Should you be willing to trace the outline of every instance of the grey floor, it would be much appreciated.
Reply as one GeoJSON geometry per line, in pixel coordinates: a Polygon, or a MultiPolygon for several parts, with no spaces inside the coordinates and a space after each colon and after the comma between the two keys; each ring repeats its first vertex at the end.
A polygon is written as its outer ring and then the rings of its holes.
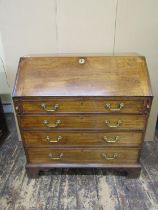
{"type": "Polygon", "coordinates": [[[41,175],[39,179],[29,179],[25,172],[25,158],[22,146],[18,139],[13,115],[8,115],[7,119],[9,126],[10,134],[3,144],[0,148],[0,210],[8,209],[24,210],[72,210],[78,209],[79,210],[112,210],[114,209],[119,210],[123,209],[140,210],[151,210],[158,209],[158,141],[150,142],[145,143],[141,158],[142,168],[143,168],[139,179],[128,179],[119,172],[112,170],[90,169],[62,169],[54,170],[49,174],[45,175],[41,175]]]}

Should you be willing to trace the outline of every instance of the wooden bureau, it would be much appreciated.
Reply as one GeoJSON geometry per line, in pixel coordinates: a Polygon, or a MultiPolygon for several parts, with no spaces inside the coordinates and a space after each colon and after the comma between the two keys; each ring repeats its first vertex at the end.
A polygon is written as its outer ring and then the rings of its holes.
{"type": "Polygon", "coordinates": [[[13,98],[16,114],[27,159],[26,169],[29,176],[34,177],[38,176],[40,170],[47,170],[52,168],[65,167],[91,167],[114,168],[123,168],[129,172],[129,175],[139,176],[141,167],[139,160],[152,101],[152,95],[146,62],[144,57],[135,55],[129,56],[83,56],[68,56],[32,57],[22,57],[20,61],[13,93],[13,98]]]}

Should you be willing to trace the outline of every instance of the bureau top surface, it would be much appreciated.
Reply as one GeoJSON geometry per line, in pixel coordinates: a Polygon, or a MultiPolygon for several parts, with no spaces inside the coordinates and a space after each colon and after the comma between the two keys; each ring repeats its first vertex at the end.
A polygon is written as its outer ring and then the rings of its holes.
{"type": "Polygon", "coordinates": [[[47,57],[22,57],[20,60],[15,84],[13,94],[13,96],[83,96],[152,96],[150,85],[148,73],[145,58],[141,56],[87,56],[82,57],[76,56],[75,57],[69,56],[62,56],[58,57],[51,56],[47,57]]]}

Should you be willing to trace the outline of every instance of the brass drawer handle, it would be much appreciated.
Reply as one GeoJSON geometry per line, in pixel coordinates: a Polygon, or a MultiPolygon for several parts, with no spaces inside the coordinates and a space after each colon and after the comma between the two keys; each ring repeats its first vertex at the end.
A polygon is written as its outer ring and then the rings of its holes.
{"type": "Polygon", "coordinates": [[[119,136],[110,137],[104,136],[103,139],[105,141],[108,143],[115,143],[119,140],[119,136]]]}
{"type": "Polygon", "coordinates": [[[51,143],[56,143],[63,139],[63,137],[62,136],[58,136],[57,139],[54,139],[49,136],[46,136],[46,140],[51,143]]]}
{"type": "Polygon", "coordinates": [[[60,120],[56,120],[56,122],[54,123],[49,123],[49,121],[48,120],[44,120],[43,123],[45,125],[50,128],[54,128],[58,127],[61,123],[61,121],[60,120]]]}
{"type": "Polygon", "coordinates": [[[115,153],[109,156],[105,153],[102,153],[101,156],[106,160],[113,160],[118,159],[118,153],[115,153]]]}
{"type": "Polygon", "coordinates": [[[55,160],[61,160],[63,157],[63,153],[59,154],[58,156],[55,154],[49,153],[48,157],[50,158],[48,159],[55,160]]]}
{"type": "Polygon", "coordinates": [[[105,108],[111,111],[119,111],[124,107],[124,103],[122,103],[118,104],[118,108],[111,108],[111,104],[110,103],[106,103],[108,104],[105,104],[105,108]]]}
{"type": "Polygon", "coordinates": [[[105,124],[109,127],[111,128],[115,128],[119,127],[122,123],[122,122],[123,121],[119,120],[116,122],[111,123],[109,120],[105,120],[105,124]]]}
{"type": "Polygon", "coordinates": [[[54,112],[59,108],[59,104],[54,104],[51,109],[48,109],[46,104],[44,103],[42,103],[41,106],[43,109],[44,110],[48,112],[54,112]]]}

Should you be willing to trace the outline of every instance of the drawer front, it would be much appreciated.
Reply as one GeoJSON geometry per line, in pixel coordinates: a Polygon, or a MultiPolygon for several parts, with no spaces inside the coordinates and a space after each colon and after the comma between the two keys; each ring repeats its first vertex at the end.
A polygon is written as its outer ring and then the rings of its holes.
{"type": "Polygon", "coordinates": [[[21,128],[28,128],[33,129],[31,128],[40,129],[38,128],[45,129],[55,129],[59,128],[64,129],[94,129],[94,128],[99,129],[113,129],[113,130],[126,128],[124,129],[144,129],[146,123],[146,119],[145,115],[85,115],[80,116],[82,115],[56,116],[52,116],[48,115],[42,116],[28,116],[24,115],[20,117],[19,116],[19,120],[21,128]]]}
{"type": "Polygon", "coordinates": [[[136,163],[138,160],[140,150],[139,149],[135,149],[127,148],[125,150],[116,148],[100,149],[72,149],[74,150],[66,149],[57,149],[37,148],[31,148],[27,150],[28,155],[28,159],[30,163],[81,163],[113,163],[117,164],[132,163],[136,163]]]}
{"type": "Polygon", "coordinates": [[[87,112],[91,113],[95,112],[110,113],[143,113],[145,110],[145,105],[146,101],[144,100],[107,100],[100,99],[102,100],[98,100],[92,99],[94,100],[70,99],[57,99],[47,100],[43,99],[45,100],[35,101],[22,101],[22,112],[27,113],[64,113],[83,112],[87,112]]]}
{"type": "Polygon", "coordinates": [[[90,145],[94,146],[99,145],[105,146],[111,145],[109,146],[129,145],[138,146],[140,145],[142,141],[143,133],[141,132],[100,132],[102,133],[94,132],[85,132],[81,133],[77,132],[49,132],[23,131],[22,133],[22,137],[26,145],[31,146],[40,146],[38,145],[51,147],[54,146],[58,146],[62,147],[69,146],[78,146],[85,145],[90,146],[90,145]]]}

